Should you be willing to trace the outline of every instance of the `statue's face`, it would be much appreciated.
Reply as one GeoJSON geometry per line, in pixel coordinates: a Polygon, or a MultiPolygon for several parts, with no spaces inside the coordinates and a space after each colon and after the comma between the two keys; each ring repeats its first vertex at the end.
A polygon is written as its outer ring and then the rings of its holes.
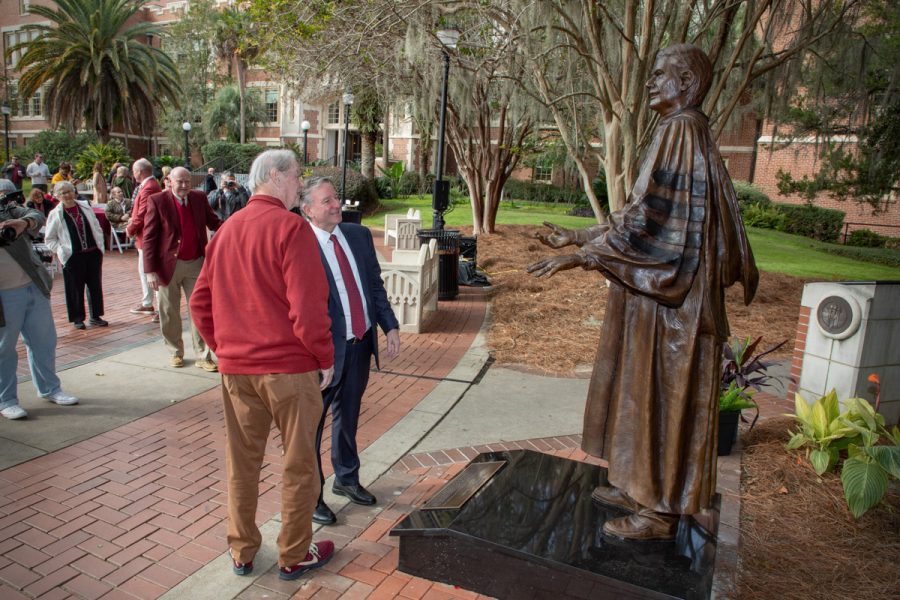
{"type": "Polygon", "coordinates": [[[686,106],[690,79],[685,77],[685,73],[680,73],[672,57],[664,56],[656,59],[650,78],[646,84],[649,94],[649,104],[651,109],[657,112],[662,116],[666,116],[686,106]]]}

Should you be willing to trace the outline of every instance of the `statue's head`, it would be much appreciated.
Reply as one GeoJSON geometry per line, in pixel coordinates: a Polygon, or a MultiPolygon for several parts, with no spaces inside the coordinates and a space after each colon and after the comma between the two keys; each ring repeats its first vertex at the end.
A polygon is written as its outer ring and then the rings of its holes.
{"type": "Polygon", "coordinates": [[[691,44],[676,44],[663,49],[658,53],[647,86],[649,92],[650,108],[665,116],[684,108],[700,106],[709,89],[712,77],[712,67],[708,57],[703,51],[691,44]]]}

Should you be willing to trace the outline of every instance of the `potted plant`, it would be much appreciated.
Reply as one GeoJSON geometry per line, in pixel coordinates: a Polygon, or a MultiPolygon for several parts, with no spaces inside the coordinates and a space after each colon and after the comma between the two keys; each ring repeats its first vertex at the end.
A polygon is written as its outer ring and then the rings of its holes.
{"type": "MultiPolygon", "coordinates": [[[[751,390],[743,390],[733,380],[727,389],[720,394],[719,405],[718,457],[730,455],[733,444],[737,438],[738,426],[742,409],[756,408],[758,417],[758,406],[750,400],[755,392],[751,390]]],[[[755,425],[756,419],[752,421],[755,425]]]]}
{"type": "Polygon", "coordinates": [[[759,415],[758,408],[752,400],[753,394],[769,383],[772,378],[766,370],[775,362],[762,359],[782,347],[788,340],[778,343],[757,354],[754,354],[763,337],[752,340],[748,337],[744,339],[736,338],[729,344],[725,343],[723,350],[723,358],[721,388],[719,400],[719,423],[718,456],[729,455],[737,434],[742,409],[757,408],[756,415],[751,423],[750,428],[754,426],[759,415]]]}

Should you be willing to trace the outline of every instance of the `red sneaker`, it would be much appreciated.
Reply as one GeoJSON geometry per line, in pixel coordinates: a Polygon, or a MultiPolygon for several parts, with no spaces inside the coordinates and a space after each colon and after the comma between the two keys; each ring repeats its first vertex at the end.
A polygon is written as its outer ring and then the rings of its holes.
{"type": "Polygon", "coordinates": [[[253,570],[253,560],[246,563],[241,563],[233,559],[233,572],[237,575],[241,576],[245,576],[251,574],[253,570]]]}
{"type": "Polygon", "coordinates": [[[325,565],[333,555],[334,551],[334,545],[332,541],[327,540],[323,540],[316,543],[312,543],[304,561],[298,564],[292,566],[280,567],[279,572],[279,578],[283,580],[295,580],[307,572],[325,565]]]}

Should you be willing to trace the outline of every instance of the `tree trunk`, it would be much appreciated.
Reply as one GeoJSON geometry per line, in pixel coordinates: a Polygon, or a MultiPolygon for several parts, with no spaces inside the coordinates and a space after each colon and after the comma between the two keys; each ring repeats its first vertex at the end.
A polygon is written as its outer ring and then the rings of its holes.
{"type": "Polygon", "coordinates": [[[239,119],[240,133],[240,143],[242,144],[246,143],[246,132],[245,105],[246,96],[245,81],[245,66],[242,60],[238,57],[236,60],[236,67],[238,82],[240,105],[240,115],[239,119]]]}
{"type": "Polygon", "coordinates": [[[363,177],[370,180],[374,179],[375,173],[375,168],[374,164],[375,158],[375,145],[377,138],[377,132],[366,133],[361,135],[361,157],[360,170],[363,177]]]}
{"type": "MultiPolygon", "coordinates": [[[[390,154],[389,147],[390,139],[389,135],[390,125],[390,118],[391,116],[389,108],[385,108],[383,120],[383,135],[382,142],[383,146],[382,151],[383,168],[387,170],[390,166],[390,154]]],[[[384,102],[386,106],[389,102],[384,102]]]]}

